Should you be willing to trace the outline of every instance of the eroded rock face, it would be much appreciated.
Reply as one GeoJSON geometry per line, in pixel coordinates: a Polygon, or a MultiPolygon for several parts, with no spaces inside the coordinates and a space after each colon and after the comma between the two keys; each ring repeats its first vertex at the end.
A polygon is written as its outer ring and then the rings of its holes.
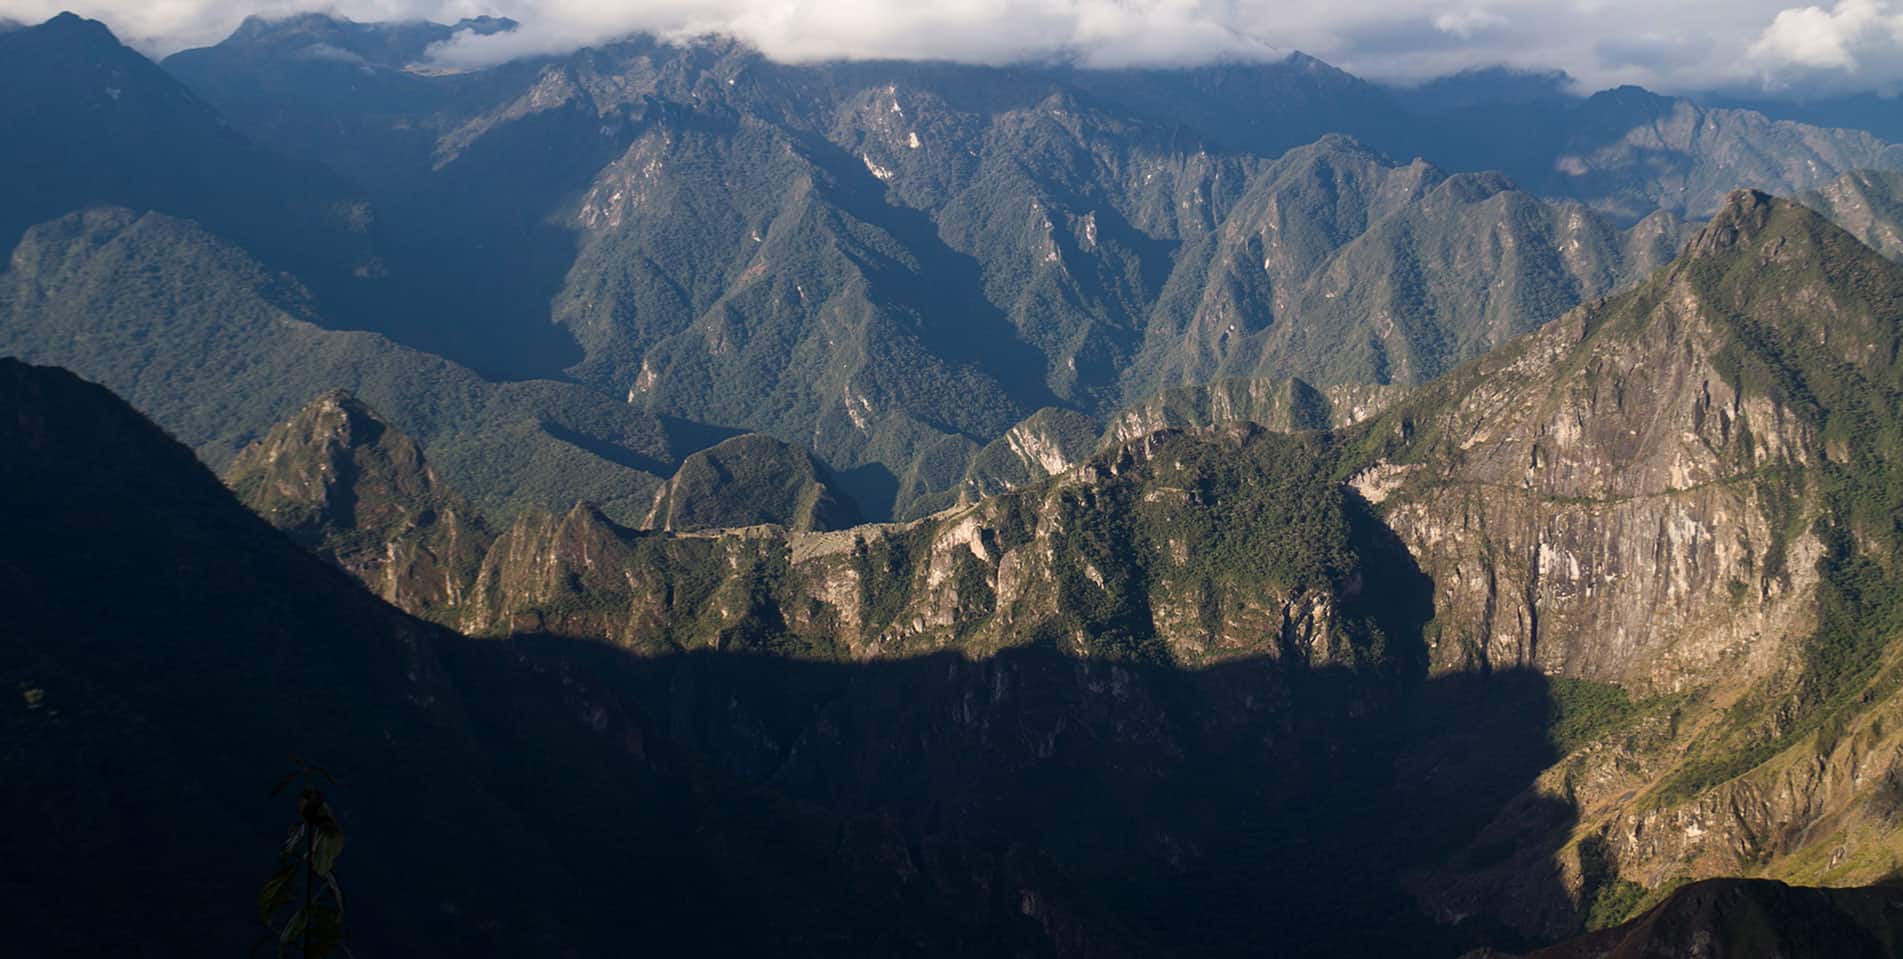
{"type": "Polygon", "coordinates": [[[1365,473],[1363,486],[1382,499],[1386,518],[1436,581],[1439,626],[1432,657],[1440,670],[1523,664],[1556,675],[1618,683],[1641,691],[1670,691],[1704,684],[1720,670],[1743,668],[1757,676],[1778,665],[1777,647],[1807,627],[1800,607],[1813,582],[1818,543],[1790,526],[1816,509],[1803,469],[1815,431],[1770,399],[1741,396],[1712,364],[1725,339],[1703,319],[1704,306],[1693,291],[1675,288],[1676,297],[1656,306],[1647,335],[1637,340],[1601,336],[1583,353],[1552,349],[1578,340],[1584,318],[1577,315],[1541,333],[1511,368],[1495,375],[1462,402],[1446,423],[1452,455],[1443,463],[1423,464],[1391,490],[1394,466],[1365,473]],[[1789,487],[1770,487],[1766,474],[1788,479],[1789,487]]]}
{"type": "Polygon", "coordinates": [[[387,425],[352,395],[336,390],[316,398],[297,415],[239,453],[225,479],[242,501],[302,544],[331,559],[393,605],[418,615],[441,619],[468,600],[469,574],[487,550],[492,536],[471,507],[439,480],[412,439],[387,425]]]}
{"type": "Polygon", "coordinates": [[[1552,676],[1617,684],[1636,700],[1626,721],[1562,759],[1484,829],[1461,864],[1433,872],[1416,886],[1424,902],[1446,918],[1489,911],[1539,936],[1562,936],[1618,882],[1653,890],[1690,879],[1752,871],[1807,881],[1872,882],[1887,874],[1895,845],[1881,838],[1895,813],[1892,771],[1896,768],[1894,654],[1866,617],[1884,617],[1893,588],[1845,571],[1886,567],[1896,546],[1891,528],[1861,511],[1889,498],[1896,425],[1897,275],[1873,253],[1801,207],[1749,193],[1736,195],[1679,262],[1637,292],[1580,310],[1442,387],[1438,417],[1399,413],[1381,427],[1409,435],[1355,479],[1435,581],[1436,631],[1429,654],[1442,672],[1523,663],[1552,676]],[[1571,809],[1562,822],[1537,814],[1541,808],[1571,809]]]}
{"type": "Polygon", "coordinates": [[[596,637],[648,651],[755,648],[858,660],[904,657],[946,650],[977,656],[1032,643],[1052,644],[1066,652],[1198,665],[1251,657],[1292,658],[1311,665],[1355,664],[1368,639],[1362,611],[1344,609],[1362,600],[1365,566],[1393,563],[1396,555],[1363,555],[1351,541],[1356,507],[1317,464],[1328,461],[1327,439],[1289,437],[1240,426],[1206,433],[1162,432],[1116,448],[1044,484],[913,522],[814,534],[769,527],[669,536],[634,533],[581,509],[562,519],[526,517],[500,538],[484,564],[464,625],[477,633],[552,632],[596,637]],[[1280,534],[1279,541],[1255,542],[1248,536],[1259,529],[1280,534]]]}
{"type": "Polygon", "coordinates": [[[1747,243],[1765,229],[1773,204],[1753,196],[1691,243],[1687,262],[1637,294],[1571,314],[1470,373],[1471,388],[1428,422],[1405,426],[1435,432],[1409,448],[1402,461],[1377,463],[1355,479],[1436,582],[1437,633],[1432,646],[1433,665],[1441,671],[1525,664],[1554,675],[1616,683],[1642,693],[1684,690],[1727,676],[1760,677],[1784,664],[1786,646],[1811,626],[1805,612],[1821,547],[1806,528],[1819,509],[1811,466],[1821,450],[1818,425],[1774,397],[1741,389],[1727,363],[1738,342],[1727,303],[1713,302],[1696,264],[1747,243]]]}

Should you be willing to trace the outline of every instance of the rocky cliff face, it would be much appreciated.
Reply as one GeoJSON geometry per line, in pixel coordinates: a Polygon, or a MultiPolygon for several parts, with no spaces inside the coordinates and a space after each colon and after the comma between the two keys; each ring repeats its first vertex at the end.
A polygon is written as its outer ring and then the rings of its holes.
{"type": "MultiPolygon", "coordinates": [[[[1760,244],[1773,208],[1768,197],[1742,197],[1690,245],[1690,258],[1638,292],[1579,311],[1487,361],[1438,392],[1465,391],[1426,422],[1401,413],[1393,429],[1433,431],[1395,460],[1379,463],[1357,477],[1356,487],[1382,510],[1438,583],[1435,663],[1442,670],[1528,664],[1550,674],[1620,683],[1643,692],[1702,685],[1724,670],[1760,675],[1778,664],[1777,649],[1805,627],[1799,607],[1809,592],[1820,547],[1806,529],[1817,508],[1804,469],[1819,452],[1819,425],[1781,401],[1736,381],[1728,351],[1740,348],[1729,302],[1722,302],[1701,265],[1760,244]]],[[[1823,290],[1788,290],[1793,299],[1816,301],[1823,290]]]]}
{"type": "MultiPolygon", "coordinates": [[[[951,650],[979,656],[1018,646],[1049,643],[1072,654],[1198,665],[1252,657],[1286,658],[1312,665],[1373,664],[1380,616],[1366,609],[1368,572],[1406,559],[1334,477],[1340,444],[1328,434],[1283,435],[1246,423],[1199,430],[1163,430],[1120,443],[1070,468],[1056,448],[1040,463],[1062,471],[1016,490],[909,522],[824,531],[778,522],[674,532],[626,528],[585,503],[562,515],[528,511],[495,534],[438,482],[413,443],[346,394],[331,393],[245,451],[227,479],[246,504],[381,591],[389,601],[483,635],[547,634],[602,639],[645,652],[753,649],[845,660],[892,658],[951,650]]],[[[656,501],[672,509],[718,509],[735,500],[759,506],[753,487],[690,474],[691,461],[656,501]]],[[[793,517],[810,516],[812,488],[798,489],[793,517]]],[[[700,464],[712,474],[738,453],[700,464]]]]}
{"type": "Polygon", "coordinates": [[[464,623],[474,632],[549,632],[605,638],[641,650],[755,649],[851,660],[894,658],[950,650],[976,656],[1026,644],[1049,644],[1068,653],[1196,666],[1255,656],[1334,666],[1373,663],[1374,615],[1362,606],[1368,570],[1399,558],[1366,539],[1365,518],[1325,471],[1334,456],[1325,437],[1288,437],[1244,426],[1203,433],[1163,432],[1117,447],[1043,483],[915,522],[804,534],[766,526],[668,537],[625,530],[582,507],[563,518],[525,517],[501,537],[485,562],[464,623]],[[1277,529],[1276,539],[1259,539],[1243,531],[1277,529]]]}
{"type": "Polygon", "coordinates": [[[1506,902],[1514,921],[1548,936],[1561,933],[1607,894],[1666,888],[1690,878],[1753,872],[1835,882],[1872,881],[1886,872],[1891,843],[1854,841],[1884,820],[1895,747],[1882,731],[1895,687],[1886,644],[1895,588],[1887,576],[1897,543],[1889,516],[1896,457],[1899,312],[1903,278],[1876,254],[1802,207],[1750,193],[1736,195],[1674,265],[1634,292],[1586,307],[1406,404],[1371,428],[1394,451],[1354,479],[1435,581],[1434,669],[1446,671],[1528,664],[1550,675],[1615,684],[1633,696],[1609,732],[1565,758],[1487,828],[1476,845],[1492,863],[1424,881],[1423,896],[1450,917],[1506,902]],[[1557,868],[1572,902],[1518,898],[1512,891],[1557,868]],[[1544,801],[1574,808],[1577,822],[1560,828],[1535,813],[1544,801]]]}
{"type": "Polygon", "coordinates": [[[1893,370],[1895,274],[1872,253],[1804,208],[1742,193],[1688,247],[1687,257],[1635,292],[1588,306],[1424,393],[1381,422],[1401,451],[1358,474],[1355,487],[1382,511],[1437,581],[1440,634],[1435,662],[1443,670],[1509,662],[1534,665],[1551,674],[1614,682],[1642,692],[1672,691],[1739,674],[1759,676],[1782,663],[1777,651],[1812,625],[1804,611],[1824,547],[1812,525],[1829,506],[1820,495],[1828,466],[1861,455],[1837,435],[1871,392],[1880,406],[1893,370]]]}
{"type": "Polygon", "coordinates": [[[442,619],[467,600],[468,574],[487,551],[492,535],[471,506],[439,480],[412,439],[393,429],[350,394],[334,390],[315,399],[297,415],[242,451],[231,465],[225,479],[242,501],[303,545],[331,559],[393,605],[421,616],[442,619]]]}

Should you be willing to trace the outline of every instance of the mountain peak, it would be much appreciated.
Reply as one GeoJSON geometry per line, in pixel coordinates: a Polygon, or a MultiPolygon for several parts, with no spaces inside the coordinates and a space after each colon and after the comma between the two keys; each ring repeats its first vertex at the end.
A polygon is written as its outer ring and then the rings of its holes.
{"type": "Polygon", "coordinates": [[[28,28],[19,32],[23,34],[64,39],[74,43],[103,44],[115,47],[121,46],[119,40],[103,22],[86,18],[69,11],[57,15],[34,28],[28,28]]]}
{"type": "Polygon", "coordinates": [[[1687,260],[1721,255],[1749,243],[1763,232],[1780,202],[1768,194],[1756,190],[1742,189],[1732,192],[1708,224],[1687,243],[1684,254],[1687,260]]]}
{"type": "Polygon", "coordinates": [[[303,12],[279,15],[253,14],[246,16],[227,41],[251,41],[263,39],[277,39],[287,35],[329,33],[353,28],[373,30],[400,24],[401,20],[388,23],[375,22],[366,24],[343,17],[320,12],[303,12]]]}
{"type": "Polygon", "coordinates": [[[317,396],[294,416],[242,451],[228,469],[226,480],[246,504],[281,528],[317,533],[332,528],[349,528],[363,518],[355,515],[366,500],[396,502],[405,511],[420,511],[420,505],[439,498],[436,481],[416,443],[345,390],[329,390],[317,396]]]}
{"type": "Polygon", "coordinates": [[[465,18],[451,25],[451,31],[458,32],[467,30],[481,36],[486,36],[514,31],[520,26],[519,22],[511,18],[486,15],[480,15],[475,17],[465,18]]]}
{"type": "Polygon", "coordinates": [[[333,436],[339,449],[349,449],[377,442],[390,427],[383,418],[349,391],[344,389],[330,389],[314,398],[287,425],[307,435],[327,434],[333,436]]]}
{"type": "Polygon", "coordinates": [[[1377,159],[1381,154],[1350,134],[1338,132],[1329,132],[1305,147],[1299,147],[1295,149],[1313,152],[1345,152],[1363,155],[1377,159]]]}
{"type": "Polygon", "coordinates": [[[382,424],[382,418],[347,389],[333,388],[320,394],[307,404],[301,416],[307,416],[327,411],[334,410],[344,413],[353,420],[366,420],[382,424]]]}
{"type": "Polygon", "coordinates": [[[429,617],[451,602],[477,566],[490,538],[470,505],[436,478],[419,445],[346,390],[333,389],[318,395],[296,415],[241,452],[228,471],[225,481],[242,502],[276,527],[365,582],[385,600],[413,614],[429,617]]]}
{"type": "Polygon", "coordinates": [[[764,434],[743,434],[687,457],[670,481],[659,490],[644,526],[674,530],[780,525],[799,530],[832,530],[846,528],[858,520],[857,507],[831,488],[830,478],[809,453],[764,434]]]}

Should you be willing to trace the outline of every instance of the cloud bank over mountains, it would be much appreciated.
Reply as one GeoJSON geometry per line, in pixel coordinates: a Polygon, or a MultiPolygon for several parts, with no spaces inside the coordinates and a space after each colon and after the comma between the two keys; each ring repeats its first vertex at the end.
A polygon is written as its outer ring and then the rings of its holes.
{"type": "Polygon", "coordinates": [[[561,52],[639,31],[679,37],[716,33],[732,35],[778,59],[797,61],[833,58],[937,58],[988,63],[1062,59],[1094,66],[1154,65],[1276,58],[1300,49],[1367,77],[1407,82],[1485,65],[1564,70],[1593,89],[1629,81],[1669,92],[1730,87],[1895,93],[1903,86],[1903,0],[1844,0],[1813,6],[1781,0],[1335,0],[1325,3],[1256,0],[254,0],[0,0],[0,16],[35,23],[65,8],[106,22],[125,39],[155,54],[217,42],[250,13],[271,17],[316,11],[360,20],[425,19],[448,22],[486,13],[521,20],[518,32],[487,37],[465,34],[434,52],[444,64],[474,67],[518,56],[561,52]]]}

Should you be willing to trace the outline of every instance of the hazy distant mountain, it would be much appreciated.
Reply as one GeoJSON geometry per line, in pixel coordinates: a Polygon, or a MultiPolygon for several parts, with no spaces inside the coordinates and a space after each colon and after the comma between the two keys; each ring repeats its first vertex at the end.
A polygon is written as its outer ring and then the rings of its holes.
{"type": "MultiPolygon", "coordinates": [[[[329,152],[411,158],[377,172],[372,190],[385,210],[403,210],[401,195],[444,197],[417,229],[442,232],[459,196],[499,196],[498,184],[536,181],[546,204],[536,214],[563,225],[580,252],[552,288],[554,317],[581,345],[580,378],[666,415],[773,434],[812,449],[839,470],[879,469],[854,481],[854,495],[874,509],[954,482],[968,456],[1037,408],[1054,403],[1097,414],[1171,386],[1226,375],[1415,382],[1640,273],[1677,242],[1671,226],[1639,252],[1582,211],[1544,212],[1528,197],[1490,213],[1483,201],[1512,187],[1496,177],[1426,196],[1441,172],[1417,167],[1420,210],[1399,177],[1379,197],[1353,185],[1389,167],[1379,155],[1338,137],[1276,161],[1222,145],[1278,151],[1357,116],[1378,143],[1405,126],[1387,93],[1303,57],[1278,65],[1142,72],[1003,70],[924,64],[775,65],[730,44],[675,48],[643,40],[461,77],[423,77],[381,67],[362,91],[314,77],[294,80],[340,98],[296,107],[254,98],[287,72],[268,52],[282,45],[258,29],[167,63],[209,91],[240,91],[223,103],[259,135],[299,137],[406,102],[376,84],[420,91],[410,119],[379,121],[326,140],[329,152]],[[1360,269],[1418,278],[1372,302],[1320,288],[1360,269]],[[1450,243],[1492,215],[1505,218],[1507,246],[1455,264],[1450,243]],[[1263,125],[1224,131],[1162,106],[1166,96],[1263,125]],[[1357,247],[1326,281],[1328,259],[1367,232],[1357,247]],[[1353,343],[1349,352],[1320,356],[1304,343],[1353,343]],[[569,160],[553,168],[534,159],[553,151],[569,160]],[[357,136],[386,145],[365,153],[357,136]]],[[[450,241],[422,245],[440,253],[480,236],[504,241],[461,268],[535,290],[563,242],[540,227],[525,235],[466,202],[450,241]],[[504,248],[529,269],[471,268],[504,248]]]]}
{"type": "MultiPolygon", "coordinates": [[[[205,202],[164,187],[163,164],[96,159],[129,188],[121,203],[185,215],[298,275],[319,303],[309,318],[337,327],[367,328],[491,376],[567,378],[653,414],[711,426],[710,438],[756,431],[813,452],[871,517],[900,512],[959,483],[978,452],[1036,411],[1051,406],[1098,418],[1167,390],[1229,377],[1316,384],[1417,383],[1642,275],[1674,251],[1684,226],[1739,183],[1792,190],[1891,159],[1869,135],[1788,125],[1628,90],[1558,102],[1556,77],[1460,77],[1398,95],[1307,58],[1186,70],[1103,71],[897,63],[779,65],[727,41],[671,46],[647,38],[455,75],[417,67],[429,46],[459,29],[508,30],[507,22],[365,24],[306,16],[249,22],[218,47],[174,55],[165,65],[261,143],[337,170],[334,180],[289,175],[163,74],[149,84],[188,105],[139,113],[140,137],[187,145],[219,130],[279,188],[350,182],[365,259],[347,275],[325,265],[342,249],[266,200],[247,199],[241,175],[205,202]],[[1414,153],[1455,158],[1450,166],[1396,162],[1414,153]],[[1517,177],[1444,171],[1496,167],[1517,177]]],[[[76,49],[99,69],[159,73],[94,26],[72,18],[10,36],[91,38],[76,49]]],[[[38,78],[11,102],[38,117],[71,116],[76,87],[38,78]]],[[[49,128],[37,143],[83,150],[99,124],[49,128]]],[[[84,190],[19,208],[49,218],[102,199],[84,190]]],[[[298,401],[338,383],[304,383],[298,401]]]]}
{"type": "Polygon", "coordinates": [[[1413,85],[1388,87],[1389,92],[1417,116],[1434,117],[1462,111],[1491,107],[1522,107],[1535,104],[1567,105],[1580,99],[1573,91],[1574,80],[1562,71],[1539,71],[1493,67],[1469,69],[1413,85]]]}
{"type": "Polygon", "coordinates": [[[1871,93],[1816,95],[1805,95],[1796,92],[1781,96],[1758,94],[1720,92],[1700,97],[1700,101],[1714,107],[1754,111],[1773,119],[1826,127],[1863,130],[1892,143],[1903,143],[1903,101],[1895,94],[1871,93]]]}
{"type": "Polygon", "coordinates": [[[1584,207],[1541,202],[1498,175],[1448,174],[1422,162],[1399,168],[1350,142],[1332,138],[1288,153],[1251,181],[1204,245],[1183,258],[1162,295],[1149,343],[1130,377],[1130,400],[1162,388],[1205,383],[1220,377],[1271,378],[1300,377],[1318,385],[1423,382],[1507,339],[1543,324],[1579,303],[1629,284],[1675,254],[1684,228],[1664,213],[1622,233],[1584,207]]]}
{"type": "Polygon", "coordinates": [[[163,66],[259,137],[297,155],[312,157],[360,184],[380,185],[385,177],[402,174],[417,158],[404,156],[403,148],[415,139],[403,136],[405,126],[455,96],[444,89],[452,84],[417,73],[430,45],[447,40],[461,29],[494,32],[511,29],[511,21],[486,18],[449,25],[424,22],[359,23],[316,13],[279,19],[247,18],[231,37],[217,46],[180,52],[166,59],[163,66]]]}
{"type": "MultiPolygon", "coordinates": [[[[1577,101],[1551,75],[1467,76],[1396,94],[1309,59],[1192,69],[1111,71],[889,63],[779,65],[726,41],[674,47],[642,39],[455,76],[426,75],[401,62],[450,29],[306,19],[251,23],[225,42],[166,62],[255,135],[351,171],[385,211],[393,272],[437,293],[472,330],[540,330],[550,314],[581,346],[575,376],[668,415],[775,434],[860,477],[857,496],[871,503],[949,481],[956,469],[924,465],[965,456],[1043,404],[1099,414],[1167,387],[1223,375],[1416,382],[1646,271],[1676,247],[1678,226],[1651,222],[1628,242],[1579,210],[1547,209],[1500,178],[1461,180],[1413,213],[1356,189],[1290,202],[1300,185],[1265,186],[1307,163],[1362,167],[1422,153],[1456,171],[1504,168],[1532,192],[1572,197],[1630,222],[1657,208],[1699,217],[1738,184],[1793,189],[1887,159],[1868,135],[1793,127],[1628,91],[1577,101]],[[1309,235],[1286,263],[1242,248],[1269,238],[1265,214],[1295,219],[1274,228],[1309,235]],[[1497,251],[1454,263],[1455,240],[1499,227],[1497,251]],[[1391,288],[1340,295],[1341,276],[1392,276],[1391,288]],[[1373,150],[1335,139],[1307,154],[1277,155],[1331,132],[1350,132],[1373,150]],[[322,46],[356,51],[361,63],[310,54],[322,46]]],[[[462,337],[420,308],[395,335],[489,369],[501,364],[488,335],[462,337]]]]}
{"type": "Polygon", "coordinates": [[[1887,171],[1855,171],[1816,189],[1799,194],[1797,198],[1803,204],[1824,214],[1867,245],[1893,260],[1903,260],[1903,174],[1887,171]]]}
{"type": "MultiPolygon", "coordinates": [[[[1687,219],[1709,216],[1731,189],[1752,188],[1787,194],[1819,185],[1853,169],[1903,167],[1903,154],[1876,135],[1856,129],[1832,129],[1779,120],[1749,110],[1709,108],[1688,99],[1660,96],[1636,87],[1620,87],[1582,99],[1547,95],[1527,100],[1505,99],[1435,110],[1422,151],[1457,169],[1501,169],[1533,193],[1576,199],[1626,223],[1661,209],[1687,219]]],[[[1424,97],[1413,98],[1423,111],[1433,109],[1424,97]]]]}
{"type": "Polygon", "coordinates": [[[0,246],[9,250],[28,226],[92,205],[119,205],[195,219],[278,269],[294,270],[309,283],[328,290],[379,270],[374,240],[375,215],[361,193],[317,163],[292,159],[254,144],[189,89],[144,56],[120,44],[103,24],[64,14],[41,25],[0,34],[0,83],[8,92],[0,101],[0,123],[8,132],[0,151],[0,246]]]}
{"type": "Polygon", "coordinates": [[[420,439],[438,465],[469,495],[497,510],[533,505],[554,508],[584,497],[632,520],[646,512],[654,492],[675,458],[665,424],[623,403],[576,385],[542,381],[492,384],[450,361],[399,346],[376,334],[325,330],[301,287],[191,223],[165,216],[107,209],[65,217],[29,231],[0,280],[0,354],[64,365],[112,387],[220,469],[248,443],[328,389],[345,388],[374,403],[420,439]]]}
{"type": "Polygon", "coordinates": [[[1330,134],[1343,134],[1402,159],[1413,156],[1418,135],[1417,119],[1387,91],[1306,54],[1295,53],[1280,61],[1173,69],[1080,70],[1059,75],[1095,102],[1166,127],[1180,127],[1221,150],[1272,157],[1330,134]]]}
{"type": "Polygon", "coordinates": [[[248,16],[226,42],[218,48],[185,52],[173,66],[184,69],[197,59],[235,52],[278,59],[280,68],[288,61],[336,62],[363,70],[422,68],[430,47],[465,32],[483,36],[512,31],[519,25],[511,19],[486,16],[465,19],[449,25],[420,20],[362,23],[320,14],[302,14],[279,18],[248,16]]]}

